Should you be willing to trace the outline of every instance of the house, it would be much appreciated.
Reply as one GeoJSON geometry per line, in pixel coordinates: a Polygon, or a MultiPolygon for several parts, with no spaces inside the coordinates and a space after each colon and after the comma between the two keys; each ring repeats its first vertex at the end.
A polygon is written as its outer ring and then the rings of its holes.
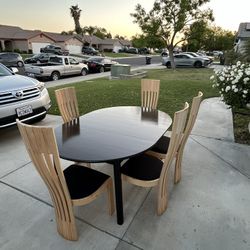
{"type": "Polygon", "coordinates": [[[112,51],[117,53],[120,50],[118,49],[123,49],[125,47],[131,47],[132,45],[132,43],[131,42],[127,40],[111,39],[103,39],[99,46],[100,50],[105,51],[112,51]]]}
{"type": "Polygon", "coordinates": [[[36,54],[40,52],[40,48],[44,47],[51,44],[57,45],[61,47],[62,49],[69,50],[69,53],[74,54],[80,54],[82,50],[82,45],[88,46],[92,46],[101,51],[113,51],[115,48],[118,52],[118,49],[127,46],[127,47],[131,46],[131,42],[127,40],[109,39],[101,39],[95,36],[72,34],[74,35],[63,35],[59,33],[50,32],[46,32],[39,30],[25,30],[19,27],[15,26],[4,25],[0,25],[0,51],[11,51],[18,50],[22,52],[28,52],[36,54]]]}
{"type": "Polygon", "coordinates": [[[0,49],[1,51],[5,50],[12,51],[16,49],[27,52],[39,53],[40,52],[40,48],[41,46],[45,46],[47,45],[55,42],[54,40],[42,32],[37,30],[32,31],[30,30],[24,30],[19,27],[15,26],[0,25],[0,49]]]}
{"type": "Polygon", "coordinates": [[[234,46],[235,51],[240,53],[243,50],[245,42],[250,40],[250,23],[248,22],[244,23],[240,23],[238,31],[236,35],[235,44],[235,48],[234,46]]]}
{"type": "Polygon", "coordinates": [[[72,54],[79,54],[82,52],[82,48],[83,44],[82,40],[79,36],[75,35],[62,35],[58,33],[46,32],[43,33],[47,35],[50,37],[54,40],[56,45],[60,46],[63,50],[67,50],[72,54]]]}
{"type": "Polygon", "coordinates": [[[84,44],[84,46],[89,46],[93,47],[97,49],[99,49],[99,45],[100,45],[102,41],[103,40],[99,38],[94,35],[90,36],[91,35],[84,35],[80,36],[82,40],[82,41],[84,44]]]}
{"type": "Polygon", "coordinates": [[[40,48],[47,46],[45,45],[53,44],[57,45],[65,49],[69,50],[70,53],[74,54],[81,53],[81,51],[83,44],[82,40],[76,35],[62,35],[58,33],[45,32],[38,30],[23,30],[22,28],[15,26],[0,25],[0,51],[6,50],[11,51],[15,50],[19,50],[23,52],[30,52],[35,54],[40,53],[40,48]]]}

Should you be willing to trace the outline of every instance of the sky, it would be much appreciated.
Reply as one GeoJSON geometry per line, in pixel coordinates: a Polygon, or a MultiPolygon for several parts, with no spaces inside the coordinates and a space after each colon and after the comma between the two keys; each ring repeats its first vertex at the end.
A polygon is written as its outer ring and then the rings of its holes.
{"type": "MultiPolygon", "coordinates": [[[[133,23],[133,19],[129,14],[134,12],[134,10],[137,3],[140,3],[148,12],[152,7],[155,0],[0,0],[0,8],[1,12],[0,19],[0,24],[14,26],[18,26],[24,29],[48,31],[53,32],[58,32],[72,30],[74,29],[74,22],[72,17],[71,19],[69,8],[73,5],[78,4],[79,8],[82,9],[80,21],[81,26],[96,26],[104,28],[114,36],[117,34],[130,38],[137,33],[141,33],[138,25],[133,23]]],[[[237,31],[240,22],[250,22],[250,0],[211,0],[206,6],[213,9],[215,20],[214,24],[228,30],[237,31]]]]}

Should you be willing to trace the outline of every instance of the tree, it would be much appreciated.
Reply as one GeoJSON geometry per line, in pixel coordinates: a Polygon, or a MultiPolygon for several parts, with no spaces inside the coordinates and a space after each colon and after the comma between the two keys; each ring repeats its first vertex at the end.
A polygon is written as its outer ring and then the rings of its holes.
{"type": "Polygon", "coordinates": [[[132,45],[135,47],[140,48],[144,47],[153,48],[162,48],[164,47],[164,43],[162,39],[160,37],[152,36],[138,35],[138,34],[132,37],[132,45]]]}
{"type": "Polygon", "coordinates": [[[73,35],[74,33],[75,32],[71,30],[69,31],[63,31],[62,30],[61,35],[73,35]]]}
{"type": "Polygon", "coordinates": [[[122,36],[117,34],[113,37],[116,39],[122,40],[126,40],[126,36],[122,36]]]}
{"type": "Polygon", "coordinates": [[[70,13],[74,20],[75,26],[75,31],[77,34],[81,34],[82,32],[82,30],[80,24],[80,20],[79,22],[81,13],[82,10],[78,7],[77,3],[76,5],[72,5],[70,8],[70,13]]]}
{"type": "Polygon", "coordinates": [[[190,51],[197,51],[203,49],[203,51],[205,46],[204,46],[208,38],[210,30],[208,24],[208,22],[203,20],[199,20],[191,24],[189,29],[187,30],[185,34],[186,38],[186,42],[184,46],[183,45],[183,50],[190,51]]]}
{"type": "Polygon", "coordinates": [[[183,34],[185,33],[190,24],[196,21],[206,19],[213,20],[212,10],[208,9],[206,10],[202,10],[199,8],[210,0],[155,0],[153,7],[148,13],[145,10],[140,4],[137,4],[135,8],[135,13],[131,13],[131,16],[134,18],[134,22],[137,23],[145,35],[157,36],[162,38],[168,48],[171,61],[172,68],[175,68],[174,60],[173,55],[173,50],[176,45],[184,41],[186,38],[183,34]],[[177,35],[181,35],[179,39],[177,35]]]}

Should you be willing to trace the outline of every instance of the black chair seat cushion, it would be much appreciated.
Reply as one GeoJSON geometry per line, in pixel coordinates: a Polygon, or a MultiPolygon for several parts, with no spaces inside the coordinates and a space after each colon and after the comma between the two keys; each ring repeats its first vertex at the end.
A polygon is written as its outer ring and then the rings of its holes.
{"type": "Polygon", "coordinates": [[[158,153],[165,154],[167,153],[169,147],[170,139],[170,138],[166,136],[162,136],[157,142],[150,150],[158,153]]]}
{"type": "Polygon", "coordinates": [[[88,196],[95,192],[110,176],[90,168],[85,167],[77,165],[70,165],[69,167],[64,170],[64,174],[68,188],[71,198],[72,199],[80,199],[88,196]]]}
{"type": "Polygon", "coordinates": [[[163,162],[157,158],[153,156],[145,154],[144,154],[137,156],[130,159],[121,167],[121,172],[126,175],[140,180],[148,181],[158,179],[160,176],[163,164],[163,162]]]}

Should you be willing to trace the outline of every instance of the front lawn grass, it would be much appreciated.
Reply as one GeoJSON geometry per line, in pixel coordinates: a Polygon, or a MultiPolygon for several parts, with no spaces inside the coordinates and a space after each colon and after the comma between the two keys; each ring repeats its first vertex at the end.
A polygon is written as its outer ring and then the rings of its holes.
{"type": "MultiPolygon", "coordinates": [[[[90,80],[47,89],[50,90],[49,91],[52,102],[52,106],[49,113],[58,115],[60,114],[57,106],[54,93],[55,89],[71,86],[74,86],[76,89],[79,106],[80,115],[105,107],[133,105],[138,106],[140,105],[140,79],[120,80],[109,80],[106,78],[90,80]]],[[[157,79],[161,79],[159,102],[158,106],[160,110],[164,111],[173,116],[174,112],[182,108],[185,101],[191,103],[193,97],[196,96],[199,90],[204,93],[204,99],[218,96],[218,92],[211,87],[211,82],[209,79],[213,73],[213,69],[193,69],[178,69],[174,70],[158,69],[148,70],[147,78],[157,79]]],[[[247,126],[249,121],[249,116],[241,115],[234,113],[234,130],[236,142],[250,144],[250,140],[247,126]]]]}
{"type": "MultiPolygon", "coordinates": [[[[191,104],[192,99],[198,92],[200,89],[204,94],[204,98],[207,98],[217,96],[217,92],[211,87],[211,83],[209,79],[212,73],[212,69],[178,69],[174,71],[163,69],[156,69],[152,70],[148,70],[147,78],[161,79],[159,102],[158,106],[160,110],[167,112],[172,116],[174,112],[182,108],[186,100],[191,104]]],[[[109,80],[105,78],[88,81],[87,81],[66,85],[69,86],[75,86],[79,105],[80,114],[84,114],[97,109],[114,106],[134,106],[140,106],[140,79],[120,80],[109,80]]],[[[49,88],[49,92],[53,104],[50,113],[59,115],[59,111],[55,99],[54,90],[62,87],[49,88]]]]}

